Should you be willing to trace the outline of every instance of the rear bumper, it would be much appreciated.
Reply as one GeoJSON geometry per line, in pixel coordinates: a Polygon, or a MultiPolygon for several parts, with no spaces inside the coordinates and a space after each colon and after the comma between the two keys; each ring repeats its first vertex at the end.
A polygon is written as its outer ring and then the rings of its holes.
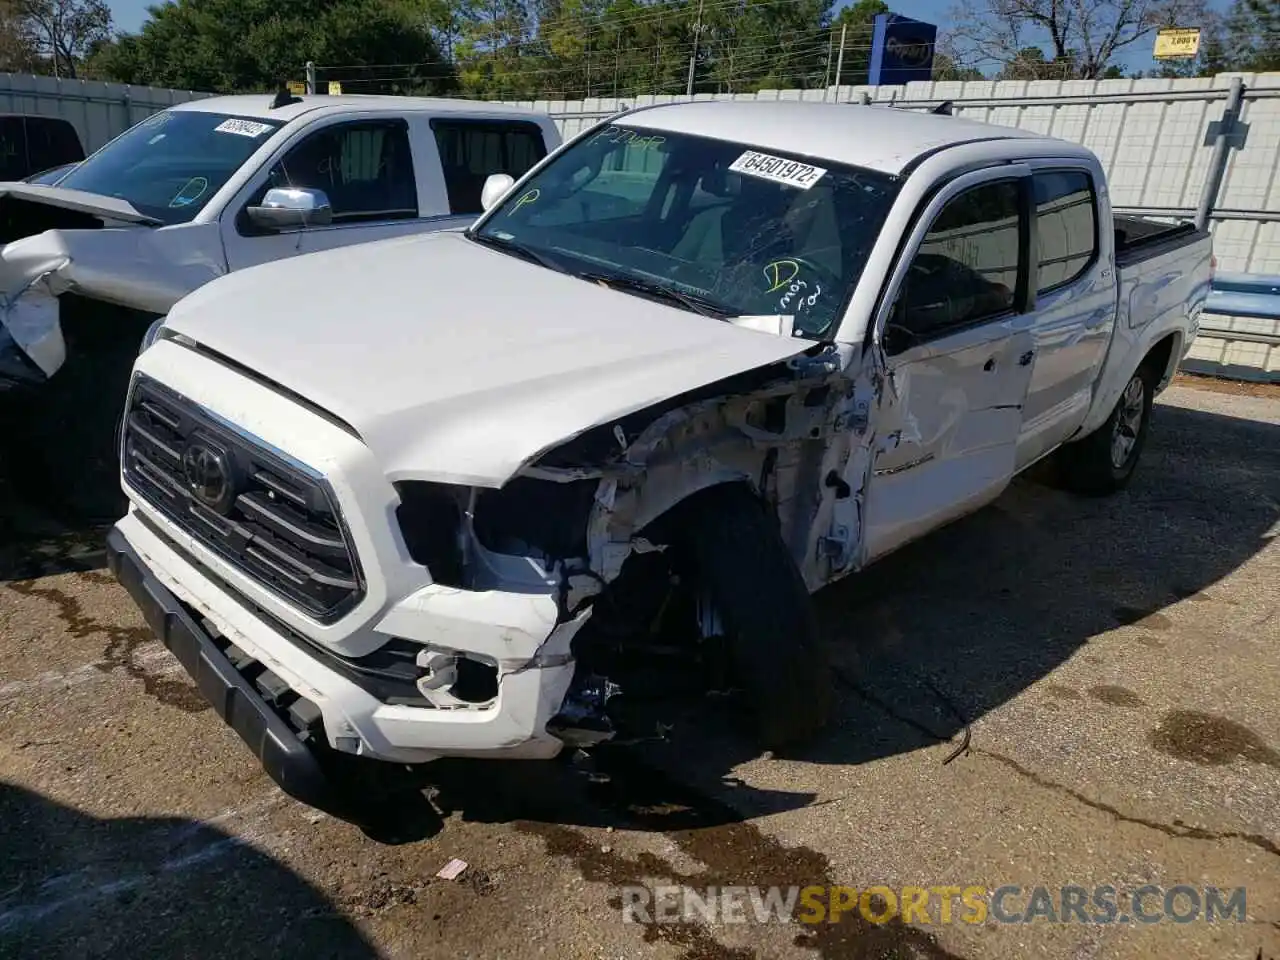
{"type": "Polygon", "coordinates": [[[338,816],[350,816],[352,812],[338,787],[327,777],[316,755],[300,740],[299,735],[261,696],[214,641],[213,637],[186,611],[176,597],[152,575],[118,528],[111,530],[107,538],[107,558],[110,569],[138,605],[152,631],[176,657],[218,714],[248,745],[271,778],[289,795],[304,803],[338,816]]]}

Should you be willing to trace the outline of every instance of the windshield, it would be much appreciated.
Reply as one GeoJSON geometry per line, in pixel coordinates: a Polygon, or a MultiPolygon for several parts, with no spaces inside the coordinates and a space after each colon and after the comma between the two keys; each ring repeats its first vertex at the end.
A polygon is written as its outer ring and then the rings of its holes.
{"type": "Polygon", "coordinates": [[[656,294],[681,306],[726,317],[768,314],[793,316],[795,334],[817,338],[828,334],[847,301],[899,187],[895,178],[876,172],[735,143],[664,131],[653,133],[612,124],[569,146],[473,231],[476,238],[578,274],[639,295],[656,294]]]}
{"type": "Polygon", "coordinates": [[[163,111],[142,121],[83,162],[56,185],[122,199],[132,204],[138,211],[169,224],[188,222],[282,123],[275,121],[233,117],[208,111],[163,111]]]}

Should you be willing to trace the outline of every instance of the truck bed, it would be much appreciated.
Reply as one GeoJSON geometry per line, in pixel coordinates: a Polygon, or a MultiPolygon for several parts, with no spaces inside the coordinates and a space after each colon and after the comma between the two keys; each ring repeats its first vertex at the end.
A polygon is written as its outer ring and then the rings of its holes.
{"type": "Polygon", "coordinates": [[[1207,231],[1197,229],[1193,223],[1188,222],[1172,224],[1134,215],[1113,214],[1115,237],[1115,256],[1118,267],[1130,266],[1136,263],[1193,243],[1208,237],[1207,231]]]}

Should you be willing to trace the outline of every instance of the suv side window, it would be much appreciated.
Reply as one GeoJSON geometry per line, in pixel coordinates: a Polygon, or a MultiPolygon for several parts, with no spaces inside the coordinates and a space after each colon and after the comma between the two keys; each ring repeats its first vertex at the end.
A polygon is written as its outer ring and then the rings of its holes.
{"type": "Polygon", "coordinates": [[[451,214],[478,214],[482,212],[481,194],[484,183],[491,174],[507,173],[517,180],[547,154],[541,130],[537,124],[519,121],[434,119],[431,123],[441,160],[451,214]]]}
{"type": "Polygon", "coordinates": [[[912,342],[932,339],[957,329],[1005,314],[1014,308],[1020,264],[1026,255],[1020,223],[1019,182],[1010,180],[980,184],[952,198],[937,216],[917,252],[905,278],[890,323],[905,330],[912,342]]]}
{"type": "Polygon", "coordinates": [[[307,136],[274,165],[263,188],[251,199],[249,206],[260,202],[267,189],[279,187],[302,187],[323,190],[329,199],[335,224],[417,218],[419,214],[412,155],[405,121],[397,119],[334,124],[307,136]]]}
{"type": "Polygon", "coordinates": [[[1043,293],[1069,283],[1080,277],[1095,261],[1098,249],[1098,235],[1095,197],[1090,176],[1085,171],[1062,170],[1037,173],[1033,177],[1034,200],[1036,209],[1036,225],[1038,273],[1038,293],[1043,293]]]}
{"type": "Polygon", "coordinates": [[[0,175],[5,181],[20,180],[32,172],[29,166],[27,156],[27,143],[23,116],[6,116],[0,118],[0,175]]]}
{"type": "Polygon", "coordinates": [[[26,122],[30,171],[34,173],[84,159],[84,153],[74,128],[71,124],[64,120],[51,118],[29,117],[26,122]]]}

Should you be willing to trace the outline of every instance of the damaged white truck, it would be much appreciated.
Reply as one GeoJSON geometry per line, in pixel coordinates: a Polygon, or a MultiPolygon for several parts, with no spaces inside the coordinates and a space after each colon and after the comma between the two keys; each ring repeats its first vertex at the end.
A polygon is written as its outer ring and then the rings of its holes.
{"type": "Polygon", "coordinates": [[[491,208],[471,229],[308,256],[216,281],[178,303],[136,360],[120,453],[130,509],[108,536],[109,562],[161,638],[286,792],[349,817],[370,781],[333,772],[457,756],[544,758],[612,737],[629,670],[654,665],[656,641],[689,657],[663,661],[673,683],[693,677],[738,690],[767,746],[809,738],[827,721],[833,697],[809,593],[997,497],[1015,475],[1051,453],[1074,489],[1103,494],[1128,482],[1146,437],[1152,402],[1193,340],[1212,271],[1210,237],[1194,228],[1112,217],[1100,162],[1083,147],[1021,131],[884,108],[791,103],[704,102],[637,109],[585,132],[513,185],[499,176],[484,191],[491,208]]]}
{"type": "Polygon", "coordinates": [[[495,104],[424,98],[293,96],[286,93],[209,98],[184,103],[148,117],[49,184],[0,183],[0,405],[8,415],[6,444],[25,441],[22,458],[38,486],[115,519],[125,507],[111,483],[93,481],[115,475],[115,428],[133,360],[146,329],[182,297],[221,275],[289,257],[397,236],[466,227],[481,212],[480,191],[489,174],[521,175],[561,143],[558,131],[547,115],[495,104]]]}

